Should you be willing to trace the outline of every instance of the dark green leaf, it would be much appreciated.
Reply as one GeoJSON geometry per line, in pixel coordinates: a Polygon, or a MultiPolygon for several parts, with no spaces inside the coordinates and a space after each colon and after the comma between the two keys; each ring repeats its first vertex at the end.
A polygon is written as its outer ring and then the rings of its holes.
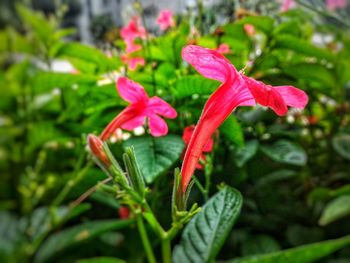
{"type": "Polygon", "coordinates": [[[268,156],[272,159],[277,162],[294,165],[301,166],[305,165],[307,160],[307,156],[303,148],[289,141],[285,140],[280,140],[270,145],[267,145],[261,146],[261,150],[268,156]]]}
{"type": "Polygon", "coordinates": [[[94,258],[91,258],[78,260],[77,263],[125,263],[126,261],[120,259],[108,257],[98,257],[94,258]]]}
{"type": "Polygon", "coordinates": [[[147,136],[148,137],[144,137],[132,138],[124,142],[123,145],[124,148],[132,146],[134,147],[135,155],[140,168],[145,179],[147,183],[151,183],[160,175],[169,169],[179,158],[184,148],[184,144],[180,136],[172,135],[167,135],[169,136],[160,137],[156,138],[147,136]]]}
{"type": "Polygon", "coordinates": [[[350,235],[342,238],[316,243],[285,250],[268,254],[253,256],[242,258],[232,260],[227,262],[236,263],[292,263],[308,263],[315,262],[319,259],[328,255],[342,248],[350,245],[350,235]]]}
{"type": "Polygon", "coordinates": [[[265,254],[273,252],[280,250],[280,247],[276,240],[269,236],[265,235],[254,235],[248,239],[243,242],[242,247],[242,254],[245,255],[265,254]]]}
{"type": "Polygon", "coordinates": [[[350,215],[350,195],[345,195],[343,196],[337,197],[337,198],[328,203],[323,211],[320,219],[319,220],[319,224],[323,226],[323,225],[327,225],[335,221],[348,215],[350,215]]]}
{"type": "Polygon", "coordinates": [[[208,262],[212,262],[215,258],[223,244],[228,234],[239,215],[242,204],[242,195],[236,190],[230,187],[226,187],[221,190],[208,201],[202,209],[190,222],[186,227],[184,231],[179,245],[175,249],[173,255],[173,263],[179,263],[196,262],[201,263],[208,262]]]}
{"type": "Polygon", "coordinates": [[[67,248],[87,240],[92,239],[100,235],[109,231],[123,228],[128,226],[134,221],[130,220],[99,220],[101,221],[96,221],[84,223],[80,225],[74,226],[66,229],[60,232],[58,232],[50,236],[40,248],[35,258],[35,262],[46,262],[53,256],[67,248]]]}
{"type": "Polygon", "coordinates": [[[244,145],[244,135],[241,126],[234,115],[230,115],[221,126],[220,128],[220,132],[229,140],[237,146],[239,147],[243,147],[244,145]]]}
{"type": "Polygon", "coordinates": [[[334,136],[332,140],[333,147],[334,149],[339,155],[348,160],[350,160],[350,134],[339,134],[335,136],[334,136]]]}
{"type": "Polygon", "coordinates": [[[251,140],[247,142],[243,148],[241,148],[237,149],[234,156],[235,156],[235,162],[238,167],[243,167],[243,165],[255,155],[257,151],[259,145],[257,140],[251,140]]]}

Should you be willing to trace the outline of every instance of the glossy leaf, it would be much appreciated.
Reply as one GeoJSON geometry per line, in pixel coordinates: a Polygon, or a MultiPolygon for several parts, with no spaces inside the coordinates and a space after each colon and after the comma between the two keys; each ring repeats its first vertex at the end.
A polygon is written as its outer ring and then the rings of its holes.
{"type": "Polygon", "coordinates": [[[258,146],[259,144],[257,140],[251,140],[247,142],[243,148],[237,149],[234,155],[236,165],[239,167],[243,167],[243,165],[253,157],[256,153],[258,149],[258,146]]]}
{"type": "Polygon", "coordinates": [[[350,160],[350,134],[340,134],[335,136],[334,136],[332,140],[333,147],[334,149],[339,155],[348,160],[350,160]]]}
{"type": "Polygon", "coordinates": [[[321,216],[319,220],[319,224],[322,225],[327,225],[333,222],[346,216],[350,215],[350,195],[346,195],[338,197],[337,198],[328,203],[323,211],[321,216]]]}
{"type": "Polygon", "coordinates": [[[140,137],[132,138],[124,142],[123,145],[124,148],[128,147],[133,146],[136,158],[142,173],[147,183],[151,183],[160,175],[168,170],[179,158],[184,148],[184,144],[180,136],[172,135],[167,135],[169,136],[160,137],[156,138],[147,136],[148,137],[140,137]]]}
{"type": "Polygon", "coordinates": [[[195,216],[186,227],[184,231],[179,245],[176,246],[173,255],[173,262],[176,263],[199,262],[212,262],[215,258],[222,246],[226,238],[238,216],[242,205],[242,195],[236,190],[229,187],[224,187],[207,202],[199,213],[195,215],[195,216]]]}
{"type": "Polygon", "coordinates": [[[307,160],[307,156],[303,148],[289,141],[285,140],[280,140],[272,144],[261,146],[261,150],[269,157],[275,161],[277,162],[294,165],[301,166],[305,165],[307,160]]]}
{"type": "Polygon", "coordinates": [[[330,254],[342,248],[350,245],[350,235],[345,237],[341,238],[302,246],[273,253],[242,258],[235,259],[231,261],[226,261],[233,263],[276,263],[274,262],[283,263],[292,263],[290,262],[307,263],[316,262],[317,260],[330,254]]]}

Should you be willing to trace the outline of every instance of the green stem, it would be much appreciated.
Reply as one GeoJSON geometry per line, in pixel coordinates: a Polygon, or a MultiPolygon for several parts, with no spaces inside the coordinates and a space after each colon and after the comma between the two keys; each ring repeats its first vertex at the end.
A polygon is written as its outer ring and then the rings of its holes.
{"type": "Polygon", "coordinates": [[[149,263],[156,263],[156,260],[151,246],[145,227],[142,218],[140,214],[136,213],[136,219],[137,225],[140,235],[142,241],[146,254],[147,258],[149,263]]]}
{"type": "Polygon", "coordinates": [[[171,263],[171,243],[169,239],[167,238],[161,240],[162,254],[163,263],[171,263]]]}

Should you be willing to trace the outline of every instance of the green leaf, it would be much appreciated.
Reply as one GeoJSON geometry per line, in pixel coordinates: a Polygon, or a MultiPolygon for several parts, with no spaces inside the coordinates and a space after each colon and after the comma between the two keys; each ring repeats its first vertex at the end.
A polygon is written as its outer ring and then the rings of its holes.
{"type": "Polygon", "coordinates": [[[295,79],[299,79],[304,80],[308,82],[318,82],[325,91],[329,90],[332,87],[336,84],[333,74],[330,70],[323,66],[319,64],[300,63],[302,64],[300,64],[292,65],[284,67],[283,66],[283,71],[288,75],[294,77],[295,79]]]}
{"type": "Polygon", "coordinates": [[[286,169],[282,169],[271,173],[264,176],[257,181],[257,185],[260,187],[267,186],[279,181],[285,180],[296,177],[298,175],[295,171],[286,169]]]}
{"type": "Polygon", "coordinates": [[[206,79],[200,76],[187,76],[180,78],[175,82],[173,86],[174,88],[174,96],[177,98],[192,97],[196,97],[205,95],[208,96],[218,88],[219,84],[217,81],[206,79]]]}
{"type": "Polygon", "coordinates": [[[321,216],[319,220],[319,224],[323,226],[331,223],[350,214],[350,195],[346,195],[338,197],[337,198],[328,203],[323,211],[321,216]]]}
{"type": "Polygon", "coordinates": [[[279,140],[271,145],[267,145],[261,146],[261,150],[269,157],[275,161],[277,162],[294,165],[301,166],[305,165],[307,161],[307,156],[303,148],[289,141],[285,140],[279,140]]]}
{"type": "Polygon", "coordinates": [[[257,140],[250,140],[250,141],[246,143],[244,147],[242,148],[237,149],[234,156],[236,165],[239,167],[243,167],[243,165],[253,157],[256,153],[259,145],[257,140]]]}
{"type": "Polygon", "coordinates": [[[33,78],[31,84],[36,92],[41,92],[49,90],[53,88],[64,88],[73,87],[74,85],[87,84],[93,85],[97,82],[97,77],[85,75],[79,74],[59,73],[53,72],[38,72],[33,78]]]}
{"type": "Polygon", "coordinates": [[[328,50],[319,48],[315,46],[309,42],[305,40],[295,37],[291,35],[284,35],[278,34],[280,35],[276,35],[274,39],[275,43],[275,47],[279,48],[283,48],[295,51],[301,53],[305,55],[314,57],[320,59],[325,59],[329,61],[333,61],[334,60],[334,56],[328,50]]]}
{"type": "Polygon", "coordinates": [[[16,7],[18,14],[19,14],[24,25],[29,26],[34,32],[41,41],[47,44],[50,39],[53,35],[53,33],[55,29],[54,25],[50,23],[50,21],[46,18],[45,18],[43,14],[39,12],[33,12],[35,11],[29,9],[23,5],[18,4],[16,7]]]}
{"type": "Polygon", "coordinates": [[[133,146],[136,158],[142,173],[147,183],[151,183],[160,175],[167,171],[179,158],[184,148],[184,144],[180,136],[173,135],[170,135],[156,138],[148,136],[144,137],[131,138],[123,143],[124,150],[125,148],[133,146]]]}
{"type": "Polygon", "coordinates": [[[47,262],[53,256],[67,248],[77,244],[94,238],[100,235],[109,231],[114,230],[121,229],[130,225],[134,220],[99,220],[101,221],[96,221],[84,223],[76,226],[71,227],[56,233],[50,236],[40,248],[35,258],[35,262],[47,262]]]}
{"type": "Polygon", "coordinates": [[[71,42],[67,43],[61,43],[55,47],[52,51],[52,56],[57,57],[74,58],[78,59],[94,64],[98,67],[97,70],[98,73],[103,73],[109,71],[116,70],[120,64],[120,61],[115,58],[114,59],[110,59],[103,53],[99,50],[95,48],[75,42],[71,42]]]}
{"type": "Polygon", "coordinates": [[[273,252],[280,250],[280,247],[276,240],[269,236],[265,235],[254,235],[248,239],[243,242],[242,247],[242,254],[245,255],[265,254],[273,252]]]}
{"type": "Polygon", "coordinates": [[[266,34],[269,34],[273,29],[274,19],[270,17],[264,16],[248,16],[244,18],[239,20],[238,23],[241,24],[251,24],[256,28],[260,30],[266,34]]]}
{"type": "Polygon", "coordinates": [[[238,216],[242,205],[242,195],[236,190],[227,186],[222,189],[207,202],[199,213],[195,215],[195,216],[186,227],[184,231],[179,245],[176,246],[173,255],[173,262],[176,263],[199,262],[210,262],[214,260],[238,216]]]}
{"type": "Polygon", "coordinates": [[[301,263],[308,263],[315,262],[319,259],[328,255],[342,248],[350,245],[350,235],[342,238],[315,243],[281,251],[268,254],[253,256],[246,257],[232,260],[226,262],[237,263],[290,263],[294,262],[301,263]]]}
{"type": "Polygon", "coordinates": [[[239,147],[243,147],[244,145],[244,135],[241,126],[234,115],[230,115],[221,126],[220,128],[220,132],[229,140],[237,146],[239,147]]]}
{"type": "Polygon", "coordinates": [[[125,263],[126,261],[120,259],[109,257],[98,257],[94,258],[91,258],[78,260],[77,263],[125,263]]]}
{"type": "Polygon", "coordinates": [[[332,140],[332,144],[334,149],[339,155],[348,160],[350,160],[350,134],[337,134],[339,135],[335,135],[332,140]]]}

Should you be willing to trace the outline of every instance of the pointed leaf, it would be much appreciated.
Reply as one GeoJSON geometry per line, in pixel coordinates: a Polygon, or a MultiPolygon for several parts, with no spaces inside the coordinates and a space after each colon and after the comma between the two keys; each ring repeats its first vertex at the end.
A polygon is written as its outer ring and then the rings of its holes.
{"type": "Polygon", "coordinates": [[[323,211],[323,212],[319,221],[320,226],[321,225],[327,225],[337,220],[346,216],[350,215],[350,195],[346,195],[338,197],[337,198],[328,203],[323,211]]]}
{"type": "Polygon", "coordinates": [[[294,248],[263,255],[251,256],[243,258],[236,259],[226,262],[237,263],[289,263],[293,262],[302,263],[308,263],[315,262],[319,259],[328,255],[342,248],[350,245],[350,235],[342,238],[306,245],[294,248]]]}
{"type": "Polygon", "coordinates": [[[146,182],[149,183],[153,182],[157,177],[168,170],[179,158],[184,148],[184,144],[180,136],[173,135],[170,135],[162,137],[155,138],[150,136],[144,137],[132,138],[124,142],[123,145],[124,149],[128,147],[133,146],[134,148],[135,156],[146,182]]]}
{"type": "Polygon", "coordinates": [[[230,187],[226,187],[221,190],[208,201],[203,208],[190,222],[186,227],[184,231],[179,245],[175,249],[173,255],[173,262],[176,263],[199,262],[210,262],[214,260],[236,220],[240,212],[242,204],[242,195],[236,190],[230,187]]]}
{"type": "Polygon", "coordinates": [[[341,156],[346,159],[349,160],[350,160],[350,134],[340,134],[335,136],[334,135],[332,142],[334,150],[341,156]]]}

